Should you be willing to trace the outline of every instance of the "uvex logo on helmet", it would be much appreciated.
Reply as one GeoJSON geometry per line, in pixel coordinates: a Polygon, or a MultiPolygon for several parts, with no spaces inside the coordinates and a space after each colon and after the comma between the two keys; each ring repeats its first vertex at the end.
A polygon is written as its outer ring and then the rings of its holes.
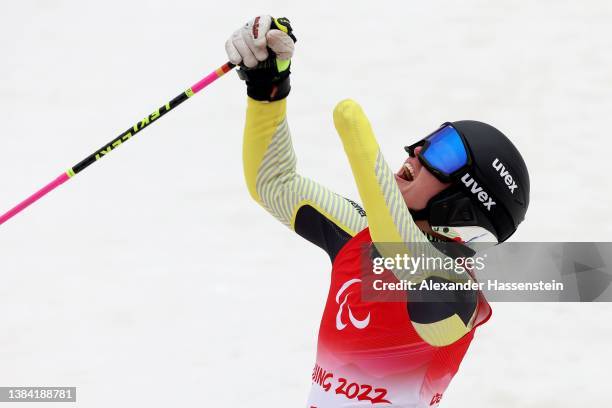
{"type": "Polygon", "coordinates": [[[500,176],[508,187],[511,193],[514,194],[514,190],[518,187],[512,176],[499,159],[496,157],[492,163],[492,167],[497,170],[500,176]]]}
{"type": "Polygon", "coordinates": [[[488,211],[491,211],[492,207],[496,204],[490,196],[478,183],[468,172],[461,178],[462,183],[466,186],[471,193],[475,195],[488,211]]]}

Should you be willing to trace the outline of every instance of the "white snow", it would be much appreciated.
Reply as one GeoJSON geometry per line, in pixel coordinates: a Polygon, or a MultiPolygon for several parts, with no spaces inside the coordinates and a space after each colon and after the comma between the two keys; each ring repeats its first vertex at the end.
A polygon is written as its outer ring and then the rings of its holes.
{"type": "MultiPolygon", "coordinates": [[[[377,2],[355,1],[262,2],[25,0],[5,4],[0,15],[0,212],[9,208],[225,61],[223,42],[232,31],[259,12],[290,16],[298,38],[288,115],[302,172],[350,197],[359,198],[330,115],[336,102],[349,96],[360,102],[368,113],[388,161],[398,164],[403,158],[402,145],[419,138],[444,121],[470,118],[490,122],[511,136],[526,158],[531,174],[532,204],[514,241],[610,240],[610,114],[612,106],[612,3],[605,1],[497,1],[377,2]]],[[[243,85],[233,72],[19,216],[0,228],[0,385],[62,385],[78,387],[78,406],[304,407],[314,360],[317,330],[329,279],[329,262],[324,254],[277,223],[249,198],[241,174],[241,137],[245,104],[243,85]]],[[[608,400],[612,306],[608,304],[494,304],[494,319],[481,329],[443,400],[443,407],[549,407],[604,406],[608,400]]]]}

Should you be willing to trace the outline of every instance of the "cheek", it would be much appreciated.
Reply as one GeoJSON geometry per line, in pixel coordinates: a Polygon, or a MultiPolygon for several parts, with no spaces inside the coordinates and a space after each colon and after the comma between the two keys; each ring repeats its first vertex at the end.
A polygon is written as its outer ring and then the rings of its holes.
{"type": "Polygon", "coordinates": [[[451,183],[444,183],[440,181],[431,173],[425,168],[422,168],[415,182],[416,183],[418,182],[421,190],[431,196],[432,196],[442,191],[451,185],[451,183]]]}

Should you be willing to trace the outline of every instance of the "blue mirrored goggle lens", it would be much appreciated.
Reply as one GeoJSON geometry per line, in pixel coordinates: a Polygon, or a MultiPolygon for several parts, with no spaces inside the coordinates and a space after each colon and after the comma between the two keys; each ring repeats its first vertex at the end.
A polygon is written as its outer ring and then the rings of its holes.
{"type": "Polygon", "coordinates": [[[465,166],[468,162],[468,157],[466,149],[460,136],[455,129],[450,126],[445,126],[432,135],[427,138],[428,145],[420,155],[433,167],[444,174],[449,175],[465,166]]]}

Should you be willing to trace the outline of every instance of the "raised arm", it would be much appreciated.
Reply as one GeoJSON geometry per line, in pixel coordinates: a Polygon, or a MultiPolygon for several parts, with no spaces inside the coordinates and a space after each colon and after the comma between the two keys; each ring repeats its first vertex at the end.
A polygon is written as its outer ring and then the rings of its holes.
{"type": "Polygon", "coordinates": [[[365,214],[359,205],[332,192],[326,188],[296,172],[296,159],[286,118],[286,99],[289,93],[290,58],[293,54],[295,38],[287,19],[274,19],[269,16],[259,16],[234,33],[225,45],[231,62],[242,65],[238,74],[246,81],[248,98],[243,148],[244,173],[248,189],[252,197],[278,220],[302,236],[325,250],[333,260],[340,249],[349,239],[366,226],[365,214]]]}
{"type": "MultiPolygon", "coordinates": [[[[383,156],[369,122],[359,105],[350,99],[339,103],[334,112],[334,123],[343,143],[362,201],[367,212],[370,231],[374,244],[381,255],[392,258],[400,251],[411,256],[424,256],[438,257],[443,256],[429,241],[427,237],[415,224],[397,186],[394,176],[383,156]],[[388,245],[393,243],[402,245],[388,245]]],[[[477,291],[457,291],[449,301],[440,301],[439,293],[428,291],[408,294],[410,296],[420,296],[419,301],[409,301],[408,308],[413,326],[423,339],[432,345],[439,346],[450,344],[467,334],[472,328],[477,308],[477,291]]],[[[471,279],[468,274],[458,274],[452,271],[433,270],[412,276],[401,271],[393,271],[399,279],[410,280],[417,282],[424,280],[464,282],[471,279]]]]}
{"type": "Polygon", "coordinates": [[[368,213],[370,232],[373,242],[378,243],[429,243],[428,238],[415,224],[403,199],[395,181],[394,176],[383,156],[369,122],[358,104],[351,100],[344,100],[338,104],[334,112],[334,123],[340,136],[356,182],[360,196],[368,213]]]}
{"type": "Polygon", "coordinates": [[[286,99],[269,103],[261,102],[249,98],[244,136],[243,157],[245,177],[249,191],[252,197],[278,220],[305,238],[326,250],[333,259],[345,241],[366,227],[365,212],[355,203],[333,192],[296,172],[296,157],[292,144],[286,117],[286,99]]]}

